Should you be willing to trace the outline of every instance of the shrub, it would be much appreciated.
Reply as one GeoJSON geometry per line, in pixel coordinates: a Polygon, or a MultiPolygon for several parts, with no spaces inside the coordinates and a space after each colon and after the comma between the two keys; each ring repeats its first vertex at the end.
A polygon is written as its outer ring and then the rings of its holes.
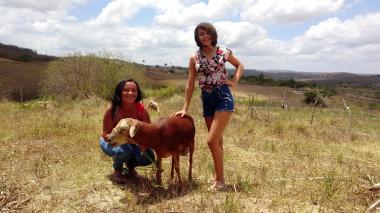
{"type": "Polygon", "coordinates": [[[375,92],[375,94],[374,94],[376,99],[379,99],[380,101],[380,92],[375,92]]]}
{"type": "Polygon", "coordinates": [[[31,61],[32,57],[28,54],[25,53],[21,55],[17,58],[15,59],[18,61],[24,62],[28,62],[31,61]]]}
{"type": "Polygon", "coordinates": [[[379,110],[380,108],[380,103],[375,103],[373,102],[368,104],[368,109],[373,110],[379,110]]]}
{"type": "Polygon", "coordinates": [[[43,94],[48,95],[64,97],[75,99],[87,98],[91,96],[97,96],[108,99],[112,98],[113,91],[117,83],[122,79],[133,78],[143,86],[147,83],[146,79],[143,74],[143,67],[136,64],[131,63],[112,58],[112,55],[108,54],[103,54],[102,56],[90,55],[84,55],[77,54],[61,58],[55,61],[50,62],[46,70],[45,77],[43,81],[43,94]]]}
{"type": "Polygon", "coordinates": [[[316,91],[315,90],[311,91],[305,92],[304,97],[305,95],[304,101],[306,104],[313,105],[321,107],[326,107],[326,104],[324,100],[320,94],[316,91]]]}

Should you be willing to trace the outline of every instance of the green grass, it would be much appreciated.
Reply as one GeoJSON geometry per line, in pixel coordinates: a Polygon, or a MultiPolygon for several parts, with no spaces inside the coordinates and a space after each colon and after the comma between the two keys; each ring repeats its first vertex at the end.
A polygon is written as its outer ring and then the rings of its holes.
{"type": "Polygon", "coordinates": [[[144,95],[149,98],[162,99],[169,98],[175,95],[180,95],[184,94],[184,89],[185,88],[176,86],[170,85],[168,86],[156,86],[156,88],[152,88],[146,89],[144,91],[144,95]]]}
{"type": "MultiPolygon", "coordinates": [[[[310,212],[314,211],[329,212],[362,212],[380,196],[368,193],[367,188],[375,182],[380,182],[380,124],[380,115],[352,107],[352,118],[342,109],[329,108],[318,109],[315,115],[313,125],[310,124],[312,109],[307,107],[293,108],[285,111],[280,108],[258,104],[254,106],[255,112],[251,114],[251,106],[237,100],[236,111],[224,135],[226,181],[229,185],[227,191],[214,194],[207,191],[208,186],[207,181],[213,174],[213,164],[206,142],[207,132],[202,116],[198,91],[195,92],[190,109],[196,126],[196,143],[192,183],[185,182],[185,188],[180,194],[169,184],[170,158],[163,160],[163,188],[152,184],[155,176],[154,167],[138,168],[139,181],[131,180],[125,185],[114,184],[109,178],[112,173],[112,160],[102,153],[98,146],[103,113],[109,103],[101,99],[95,98],[79,101],[58,101],[54,107],[48,108],[39,105],[37,101],[24,103],[0,102],[0,115],[3,119],[0,135],[1,205],[4,210],[78,212],[120,211],[127,212],[310,212]]],[[[149,99],[159,97],[160,112],[151,112],[152,121],[181,109],[183,98],[171,89],[148,95],[149,99]]],[[[181,157],[181,174],[187,174],[188,157],[181,157]]]]}

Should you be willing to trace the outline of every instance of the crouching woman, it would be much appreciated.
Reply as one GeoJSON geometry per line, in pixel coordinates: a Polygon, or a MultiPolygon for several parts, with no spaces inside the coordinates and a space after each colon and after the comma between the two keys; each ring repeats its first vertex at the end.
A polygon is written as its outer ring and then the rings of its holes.
{"type": "Polygon", "coordinates": [[[106,109],[103,120],[103,129],[102,136],[100,139],[99,144],[103,152],[107,155],[113,158],[113,166],[114,170],[113,177],[114,181],[121,184],[126,183],[127,176],[135,177],[137,174],[134,167],[141,166],[145,166],[149,165],[155,161],[155,156],[153,150],[134,144],[125,144],[114,147],[107,143],[107,140],[112,130],[118,123],[122,119],[127,118],[131,118],[150,123],[150,117],[142,102],[142,92],[137,82],[132,79],[127,80],[123,80],[119,82],[115,89],[111,105],[106,109]],[[123,169],[123,164],[126,164],[126,168],[123,169]]]}

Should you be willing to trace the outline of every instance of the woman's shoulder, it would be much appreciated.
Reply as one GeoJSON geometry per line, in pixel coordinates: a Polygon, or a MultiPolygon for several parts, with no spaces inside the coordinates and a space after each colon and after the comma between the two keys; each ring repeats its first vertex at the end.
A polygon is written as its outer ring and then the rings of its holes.
{"type": "Polygon", "coordinates": [[[192,60],[199,58],[201,53],[200,54],[200,50],[199,49],[191,53],[190,58],[190,59],[194,59],[192,60]]]}
{"type": "Polygon", "coordinates": [[[218,50],[224,51],[222,52],[224,53],[230,53],[228,54],[232,53],[232,50],[226,46],[224,45],[218,45],[218,50]]]}
{"type": "Polygon", "coordinates": [[[140,103],[137,103],[137,111],[139,120],[147,122],[150,122],[150,116],[148,110],[147,110],[142,102],[138,102],[140,103]]]}
{"type": "Polygon", "coordinates": [[[190,54],[190,59],[195,59],[195,58],[197,54],[198,53],[194,52],[190,54]]]}
{"type": "Polygon", "coordinates": [[[105,113],[111,113],[112,107],[112,106],[110,103],[106,108],[105,113]]]}
{"type": "Polygon", "coordinates": [[[198,56],[197,52],[193,52],[190,56],[189,59],[190,63],[191,63],[195,64],[198,60],[199,56],[198,56]]]}
{"type": "Polygon", "coordinates": [[[138,102],[136,103],[137,111],[140,112],[144,112],[145,108],[144,104],[142,102],[138,102]]]}

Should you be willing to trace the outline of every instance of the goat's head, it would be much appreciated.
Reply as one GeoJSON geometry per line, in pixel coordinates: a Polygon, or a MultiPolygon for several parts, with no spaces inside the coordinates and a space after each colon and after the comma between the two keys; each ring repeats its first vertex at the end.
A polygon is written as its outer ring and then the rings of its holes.
{"type": "Polygon", "coordinates": [[[125,118],[125,119],[120,120],[118,124],[114,127],[108,138],[107,142],[113,146],[118,146],[122,144],[128,143],[132,143],[135,144],[135,141],[132,139],[136,133],[138,129],[138,120],[133,119],[129,118],[125,118]]]}

